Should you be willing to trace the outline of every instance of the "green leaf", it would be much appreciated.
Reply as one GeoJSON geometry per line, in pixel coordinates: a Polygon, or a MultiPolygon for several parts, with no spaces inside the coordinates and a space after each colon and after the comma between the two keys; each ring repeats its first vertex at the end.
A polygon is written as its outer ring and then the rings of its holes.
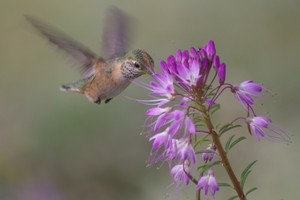
{"type": "Polygon", "coordinates": [[[242,188],[244,188],[245,183],[248,176],[251,172],[251,170],[248,170],[250,171],[246,171],[248,172],[242,177],[240,182],[242,183],[240,183],[242,188]]]}
{"type": "Polygon", "coordinates": [[[248,176],[251,172],[251,170],[250,170],[253,165],[258,161],[256,160],[252,162],[243,170],[243,172],[241,174],[241,182],[240,180],[241,184],[242,189],[243,188],[245,183],[248,176]]]}
{"type": "Polygon", "coordinates": [[[227,124],[221,128],[219,132],[221,133],[219,134],[222,134],[229,131],[229,130],[240,127],[242,126],[240,125],[227,124]]]}
{"type": "Polygon", "coordinates": [[[211,166],[209,163],[206,163],[202,165],[197,168],[198,170],[202,169],[202,172],[200,173],[203,173],[208,170],[211,166]]]}
{"type": "Polygon", "coordinates": [[[232,186],[228,183],[219,182],[218,185],[220,187],[231,187],[232,189],[232,186]]]}
{"type": "Polygon", "coordinates": [[[231,197],[227,200],[233,200],[238,198],[238,196],[236,195],[231,197]]]}
{"type": "Polygon", "coordinates": [[[196,141],[194,145],[194,150],[198,145],[203,143],[202,139],[200,139],[196,141]]]}
{"type": "Polygon", "coordinates": [[[196,141],[194,145],[194,149],[199,145],[205,142],[209,142],[211,140],[208,139],[208,135],[205,136],[196,141]]]}
{"type": "Polygon", "coordinates": [[[203,122],[202,121],[199,121],[194,123],[195,125],[195,126],[199,127],[200,126],[204,126],[203,122]]]}
{"type": "Polygon", "coordinates": [[[225,151],[228,152],[229,151],[231,142],[235,136],[236,135],[231,135],[233,136],[230,136],[225,145],[225,151]]]}
{"type": "Polygon", "coordinates": [[[212,163],[206,163],[202,165],[197,168],[198,170],[202,169],[201,173],[202,175],[212,167],[216,165],[218,165],[222,163],[221,161],[216,161],[212,163]]]}
{"type": "Polygon", "coordinates": [[[222,126],[219,131],[220,133],[224,132],[222,131],[231,125],[232,124],[226,124],[222,126]]]}
{"type": "Polygon", "coordinates": [[[190,115],[199,115],[199,110],[198,112],[193,110],[191,110],[187,113],[190,115]]]}
{"type": "Polygon", "coordinates": [[[216,104],[212,106],[210,110],[211,115],[212,115],[217,111],[219,110],[221,106],[219,105],[221,104],[216,104]]]}
{"type": "Polygon", "coordinates": [[[217,165],[221,164],[223,162],[219,161],[214,161],[216,162],[211,163],[211,167],[217,165]]]}
{"type": "Polygon", "coordinates": [[[231,143],[228,150],[232,149],[234,146],[243,140],[247,138],[243,136],[240,137],[231,143]]]}
{"type": "Polygon", "coordinates": [[[248,170],[249,172],[250,168],[259,160],[254,160],[256,161],[251,162],[243,171],[241,174],[241,178],[242,177],[247,173],[248,170]]]}
{"type": "Polygon", "coordinates": [[[258,189],[258,188],[255,187],[247,191],[245,195],[247,196],[249,194],[254,191],[258,189]]]}

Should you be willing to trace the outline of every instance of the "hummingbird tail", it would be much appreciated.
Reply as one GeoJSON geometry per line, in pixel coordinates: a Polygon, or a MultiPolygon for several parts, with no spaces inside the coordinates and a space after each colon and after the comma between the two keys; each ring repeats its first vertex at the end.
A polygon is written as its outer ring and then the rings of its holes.
{"type": "Polygon", "coordinates": [[[86,85],[89,81],[89,79],[83,79],[79,80],[73,83],[70,83],[61,85],[60,90],[63,91],[68,91],[82,93],[86,85]]]}
{"type": "Polygon", "coordinates": [[[60,90],[63,91],[68,91],[77,92],[81,92],[81,90],[80,89],[75,87],[71,84],[63,84],[65,85],[61,85],[60,90]]]}

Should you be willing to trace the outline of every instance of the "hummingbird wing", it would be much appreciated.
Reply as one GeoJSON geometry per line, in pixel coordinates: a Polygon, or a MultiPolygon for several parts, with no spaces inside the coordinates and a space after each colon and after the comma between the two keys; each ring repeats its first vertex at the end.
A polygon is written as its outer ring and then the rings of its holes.
{"type": "MultiPolygon", "coordinates": [[[[59,48],[63,50],[71,56],[77,61],[78,65],[77,65],[82,74],[84,78],[87,78],[94,74],[95,71],[94,66],[96,59],[96,58],[95,54],[85,47],[58,30],[44,23],[33,17],[26,15],[25,14],[25,18],[43,35],[52,43],[59,47],[59,48]]],[[[101,61],[105,61],[101,58],[97,58],[97,60],[101,61]]]]}
{"type": "Polygon", "coordinates": [[[130,18],[128,15],[116,7],[111,6],[106,14],[102,38],[102,56],[106,59],[111,59],[126,52],[128,50],[129,44],[129,35],[130,25],[132,25],[130,18]]]}

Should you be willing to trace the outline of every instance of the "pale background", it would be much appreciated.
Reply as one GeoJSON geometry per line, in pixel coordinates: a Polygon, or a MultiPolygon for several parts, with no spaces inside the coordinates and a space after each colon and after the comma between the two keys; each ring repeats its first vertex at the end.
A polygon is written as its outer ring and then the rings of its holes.
{"type": "MultiPolygon", "coordinates": [[[[138,27],[132,47],[146,49],[157,62],[178,49],[204,45],[209,38],[215,40],[219,54],[228,67],[227,81],[235,83],[249,79],[264,83],[275,96],[265,99],[263,106],[257,106],[258,112],[272,117],[276,123],[291,134],[293,142],[290,146],[264,140],[258,143],[252,138],[238,146],[229,156],[235,170],[240,172],[247,163],[258,159],[246,187],[258,186],[259,190],[249,196],[249,199],[286,200],[300,198],[299,170],[300,166],[299,130],[300,120],[299,110],[300,34],[300,1],[294,0],[241,1],[237,0],[227,1],[203,0],[184,1],[180,0],[158,1],[112,1],[90,0],[0,0],[0,200],[55,200],[134,199],[164,199],[171,180],[166,164],[158,171],[156,167],[146,168],[146,161],[150,147],[145,137],[139,135],[145,118],[144,113],[146,107],[130,100],[124,96],[146,98],[146,91],[134,85],[130,86],[126,91],[106,105],[97,106],[87,101],[83,96],[67,93],[61,93],[58,89],[60,84],[78,79],[80,75],[71,69],[72,62],[65,55],[49,44],[24,20],[23,13],[35,16],[59,28],[95,51],[99,53],[102,28],[106,7],[114,4],[137,19],[138,27]]],[[[243,110],[231,96],[223,100],[228,107],[224,108],[225,113],[218,116],[224,121],[243,110]]],[[[191,185],[180,194],[180,199],[195,199],[194,185],[191,185]]],[[[225,199],[233,193],[225,189],[216,196],[217,200],[225,199]]],[[[227,180],[223,170],[217,170],[216,175],[220,181],[227,180]]],[[[171,194],[173,199],[178,195],[176,191],[171,194]]],[[[146,77],[139,80],[147,81],[146,77]]]]}

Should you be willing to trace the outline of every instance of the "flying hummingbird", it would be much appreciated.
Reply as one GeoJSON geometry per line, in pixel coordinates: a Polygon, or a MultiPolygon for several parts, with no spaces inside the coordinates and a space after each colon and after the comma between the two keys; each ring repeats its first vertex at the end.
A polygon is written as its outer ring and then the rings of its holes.
{"type": "Polygon", "coordinates": [[[119,9],[115,7],[111,7],[108,12],[106,17],[104,31],[102,38],[102,56],[98,57],[92,52],[82,45],[56,29],[51,27],[32,17],[25,15],[26,19],[43,35],[52,43],[56,45],[67,53],[77,61],[76,65],[81,71],[82,75],[82,79],[72,83],[62,85],[60,88],[63,91],[70,91],[83,94],[91,101],[95,103],[100,104],[102,100],[106,103],[119,94],[128,87],[132,80],[144,74],[152,74],[154,71],[154,62],[150,55],[145,51],[141,49],[136,49],[131,51],[127,51],[128,47],[128,35],[129,37],[128,23],[129,17],[119,9]]]}

